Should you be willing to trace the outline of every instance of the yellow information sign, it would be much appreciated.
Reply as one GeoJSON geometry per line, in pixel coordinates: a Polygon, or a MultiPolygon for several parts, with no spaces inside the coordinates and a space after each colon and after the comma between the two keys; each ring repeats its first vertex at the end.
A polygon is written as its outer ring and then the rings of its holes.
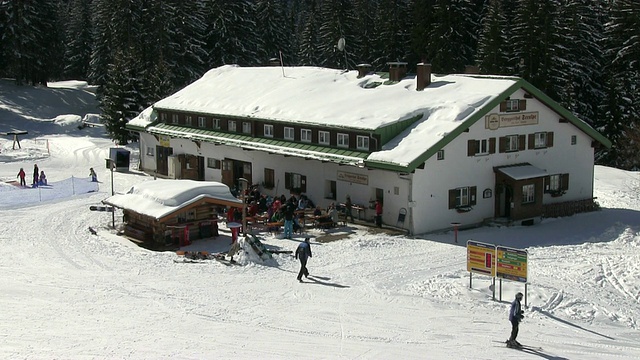
{"type": "Polygon", "coordinates": [[[497,263],[496,270],[496,276],[498,277],[521,282],[527,282],[527,275],[528,271],[527,266],[527,259],[528,255],[525,250],[516,249],[498,246],[496,248],[497,263]]]}
{"type": "Polygon", "coordinates": [[[467,271],[479,273],[490,276],[495,276],[496,267],[495,256],[496,249],[495,245],[467,240],[467,271]]]}

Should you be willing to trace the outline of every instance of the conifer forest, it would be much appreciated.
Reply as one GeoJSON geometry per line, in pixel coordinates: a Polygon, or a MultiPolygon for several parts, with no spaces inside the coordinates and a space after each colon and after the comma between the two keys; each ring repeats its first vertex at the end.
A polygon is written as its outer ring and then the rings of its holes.
{"type": "Polygon", "coordinates": [[[114,140],[124,143],[130,140],[124,124],[148,106],[199,78],[208,70],[226,64],[245,66],[266,66],[271,58],[282,58],[284,66],[316,66],[353,70],[358,63],[370,63],[375,71],[387,71],[389,61],[405,61],[411,74],[419,62],[431,63],[434,74],[461,73],[468,64],[477,66],[481,74],[512,75],[524,78],[606,136],[614,145],[609,149],[597,149],[597,163],[632,170],[640,169],[640,2],[636,0],[0,0],[0,76],[25,86],[46,86],[48,81],[83,80],[98,86],[97,94],[107,131],[114,140]],[[342,37],[345,45],[341,52],[336,44],[342,37]]]}

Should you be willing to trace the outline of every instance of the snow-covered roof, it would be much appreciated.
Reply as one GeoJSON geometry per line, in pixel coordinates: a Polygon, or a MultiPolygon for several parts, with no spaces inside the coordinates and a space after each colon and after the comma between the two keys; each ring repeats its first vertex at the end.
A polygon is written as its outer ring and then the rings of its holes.
{"type": "Polygon", "coordinates": [[[133,211],[137,213],[159,219],[191,204],[203,199],[212,199],[217,200],[223,203],[229,203],[242,205],[242,201],[236,198],[231,194],[228,186],[219,182],[186,180],[178,180],[159,179],[155,180],[143,182],[133,186],[124,194],[117,194],[104,200],[103,203],[133,211]]]}
{"type": "MultiPolygon", "coordinates": [[[[369,132],[381,131],[387,126],[400,123],[409,119],[418,119],[404,131],[385,143],[381,150],[372,153],[364,160],[368,167],[371,163],[385,164],[397,168],[408,168],[422,162],[426,151],[433,150],[435,145],[446,137],[468,120],[475,121],[482,115],[479,111],[488,111],[500,99],[505,98],[519,86],[525,86],[553,106],[572,122],[603,143],[608,142],[587,125],[520,78],[515,77],[456,74],[448,75],[431,75],[431,83],[421,91],[416,90],[417,80],[415,75],[409,75],[397,82],[389,82],[386,77],[372,73],[358,79],[358,72],[314,67],[241,67],[234,65],[226,65],[208,71],[204,76],[181,90],[155,103],[152,108],[162,110],[256,119],[322,127],[340,127],[369,132]]],[[[155,120],[156,113],[149,108],[128,123],[132,127],[145,128],[155,120]]]]}

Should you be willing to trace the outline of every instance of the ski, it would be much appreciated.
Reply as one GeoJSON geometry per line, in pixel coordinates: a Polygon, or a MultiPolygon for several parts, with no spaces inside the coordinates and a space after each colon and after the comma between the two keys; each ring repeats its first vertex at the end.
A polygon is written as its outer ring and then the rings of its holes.
{"type": "Polygon", "coordinates": [[[518,350],[540,351],[543,351],[542,347],[538,347],[526,345],[514,346],[508,344],[508,340],[506,341],[498,341],[494,340],[494,342],[503,343],[501,344],[506,344],[507,348],[518,350]]]}

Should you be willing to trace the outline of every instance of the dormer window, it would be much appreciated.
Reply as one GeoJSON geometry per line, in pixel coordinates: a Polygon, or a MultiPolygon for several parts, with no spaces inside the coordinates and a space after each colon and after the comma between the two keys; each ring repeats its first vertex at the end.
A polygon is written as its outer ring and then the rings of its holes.
{"type": "Polygon", "coordinates": [[[300,133],[301,137],[300,138],[302,142],[311,142],[312,140],[312,131],[309,129],[301,129],[300,133]]]}
{"type": "Polygon", "coordinates": [[[284,130],[284,139],[293,141],[294,139],[294,128],[292,127],[285,127],[284,130]]]}
{"type": "Polygon", "coordinates": [[[236,121],[231,120],[229,121],[228,122],[228,131],[233,132],[237,132],[236,121]]]}
{"type": "Polygon", "coordinates": [[[330,145],[330,133],[327,131],[318,131],[318,143],[322,145],[330,145]]]}
{"type": "Polygon", "coordinates": [[[369,149],[369,137],[365,136],[358,135],[357,138],[357,149],[362,150],[368,151],[369,149]]]}
{"type": "Polygon", "coordinates": [[[206,127],[206,121],[205,117],[201,116],[199,116],[198,119],[198,127],[202,128],[206,127]]]}
{"type": "Polygon", "coordinates": [[[178,124],[179,120],[179,118],[177,114],[172,114],[172,124],[178,124]]]}
{"type": "Polygon", "coordinates": [[[245,134],[251,134],[251,123],[249,122],[243,122],[242,125],[242,132],[245,134]]]}
{"type": "Polygon", "coordinates": [[[186,116],[185,121],[185,125],[188,126],[192,126],[192,116],[186,116]]]}
{"type": "Polygon", "coordinates": [[[216,129],[221,129],[221,126],[220,119],[212,119],[213,124],[213,128],[216,129]]]}
{"type": "Polygon", "coordinates": [[[264,127],[264,136],[267,137],[272,138],[274,135],[274,126],[270,124],[265,124],[264,127]]]}
{"type": "Polygon", "coordinates": [[[337,144],[339,147],[343,147],[348,148],[349,146],[349,138],[348,134],[338,133],[337,136],[337,144]]]}

